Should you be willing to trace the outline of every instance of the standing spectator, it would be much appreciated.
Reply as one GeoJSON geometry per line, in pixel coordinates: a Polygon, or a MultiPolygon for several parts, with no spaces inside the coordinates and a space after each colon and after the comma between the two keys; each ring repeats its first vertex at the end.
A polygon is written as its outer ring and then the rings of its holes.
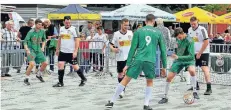
{"type": "Polygon", "coordinates": [[[90,53],[90,62],[94,63],[93,64],[93,72],[96,72],[96,68],[97,70],[96,66],[96,62],[97,58],[96,60],[96,54],[93,50],[96,48],[95,43],[97,42],[93,42],[94,40],[95,32],[92,28],[90,36],[88,36],[86,40],[89,41],[89,48],[91,52],[90,53]]]}
{"type": "Polygon", "coordinates": [[[230,33],[227,33],[225,37],[225,40],[226,44],[231,44],[231,37],[230,33]]]}
{"type": "MultiPolygon", "coordinates": [[[[6,21],[5,24],[5,28],[1,30],[2,37],[1,44],[1,49],[4,50],[13,50],[14,48],[14,41],[16,41],[16,37],[13,31],[12,32],[13,22],[11,21],[6,21]]],[[[2,58],[1,56],[2,60],[2,66],[3,67],[3,65],[6,66],[10,66],[12,62],[11,59],[12,55],[8,54],[2,54],[2,58]]],[[[9,67],[6,67],[4,68],[1,68],[1,77],[11,77],[11,75],[7,73],[9,73],[9,67]]]]}
{"type": "MultiPolygon", "coordinates": [[[[100,21],[96,21],[95,24],[95,33],[99,32],[97,30],[97,28],[101,26],[102,28],[102,25],[100,21]]],[[[104,33],[104,29],[102,29],[102,33],[104,33]]]]}
{"type": "Polygon", "coordinates": [[[170,32],[171,37],[173,37],[174,31],[172,27],[173,26],[169,26],[169,28],[167,28],[171,31],[170,32]]]}
{"type": "MultiPolygon", "coordinates": [[[[96,45],[97,50],[98,49],[102,49],[102,52],[100,53],[99,54],[100,59],[99,57],[100,60],[100,72],[104,71],[103,70],[104,64],[104,56],[106,45],[107,39],[106,34],[103,33],[102,30],[103,29],[101,25],[100,27],[97,28],[97,32],[98,32],[94,37],[93,39],[96,41],[100,41],[102,42],[97,42],[96,45]]],[[[95,61],[97,61],[96,63],[98,66],[98,60],[95,61]]],[[[96,59],[98,59],[97,57],[96,59]]]]}
{"type": "MultiPolygon", "coordinates": [[[[18,34],[18,38],[21,40],[24,40],[27,34],[32,28],[34,25],[34,20],[33,19],[29,19],[27,23],[27,26],[22,26],[19,30],[18,34]]],[[[24,49],[24,47],[25,46],[21,45],[21,49],[24,49]]],[[[27,62],[27,65],[29,65],[29,62],[27,62]]],[[[19,73],[20,73],[20,69],[19,71],[16,72],[19,73]]],[[[29,66],[26,66],[26,70],[28,67],[29,66]]]]}
{"type": "Polygon", "coordinates": [[[85,26],[82,30],[82,34],[83,32],[86,36],[90,36],[91,29],[93,29],[93,22],[92,21],[88,21],[88,24],[86,28],[85,26]]]}
{"type": "Polygon", "coordinates": [[[44,26],[46,30],[45,33],[46,31],[46,37],[47,41],[46,46],[46,55],[50,56],[49,57],[50,71],[50,72],[54,72],[54,55],[56,47],[57,46],[52,44],[56,44],[55,42],[57,41],[55,40],[57,36],[55,34],[55,26],[52,24],[51,23],[49,19],[46,19],[44,22],[45,26],[44,26]]]}
{"type": "Polygon", "coordinates": [[[158,28],[161,32],[164,38],[164,41],[166,44],[167,51],[168,50],[170,46],[171,39],[170,35],[171,37],[170,33],[170,30],[166,27],[164,27],[163,19],[161,18],[157,18],[156,22],[157,24],[157,30],[158,28]]]}
{"type": "Polygon", "coordinates": [[[213,34],[210,34],[209,37],[209,42],[212,43],[213,39],[213,34]]]}
{"type": "Polygon", "coordinates": [[[89,52],[85,52],[88,51],[89,47],[89,43],[90,42],[86,41],[86,38],[84,34],[81,34],[80,37],[81,39],[79,47],[82,51],[80,56],[83,56],[81,58],[80,65],[83,65],[79,67],[84,71],[86,72],[84,73],[88,73],[89,69],[89,62],[90,56],[89,52]]]}

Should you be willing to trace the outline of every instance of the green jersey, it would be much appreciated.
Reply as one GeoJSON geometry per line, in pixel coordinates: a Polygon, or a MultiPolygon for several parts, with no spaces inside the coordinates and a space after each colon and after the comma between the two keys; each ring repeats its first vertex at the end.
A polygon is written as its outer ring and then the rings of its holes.
{"type": "Polygon", "coordinates": [[[177,40],[177,45],[176,54],[178,57],[177,61],[185,61],[189,62],[191,61],[195,61],[194,52],[194,44],[193,39],[187,36],[185,39],[181,40],[177,40]]]}
{"type": "Polygon", "coordinates": [[[127,62],[126,66],[130,66],[130,65],[133,59],[134,60],[145,61],[155,63],[156,59],[156,53],[158,46],[159,45],[161,53],[161,57],[164,69],[165,68],[167,67],[167,63],[166,46],[161,33],[159,30],[151,26],[146,26],[137,30],[134,34],[132,41],[131,47],[128,55],[127,62]]]}
{"type": "Polygon", "coordinates": [[[44,43],[46,39],[45,32],[44,30],[39,30],[37,33],[35,29],[31,29],[28,33],[24,41],[24,45],[27,45],[29,49],[36,52],[40,52],[41,50],[41,44],[43,41],[44,43]]]}

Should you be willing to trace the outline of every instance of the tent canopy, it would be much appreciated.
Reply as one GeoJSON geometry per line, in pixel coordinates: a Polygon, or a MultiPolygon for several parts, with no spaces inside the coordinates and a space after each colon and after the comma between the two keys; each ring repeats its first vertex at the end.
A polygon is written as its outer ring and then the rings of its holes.
{"type": "Polygon", "coordinates": [[[231,24],[231,12],[229,13],[228,13],[218,17],[216,20],[219,24],[231,24]]]}
{"type": "Polygon", "coordinates": [[[151,14],[152,14],[157,18],[161,18],[165,21],[176,21],[176,19],[175,15],[169,13],[158,9],[148,5],[137,4],[134,4],[130,5],[120,8],[109,13],[101,13],[102,17],[102,19],[107,20],[120,20],[124,18],[126,18],[130,20],[136,20],[145,21],[145,19],[146,15],[151,14]]]}
{"type": "Polygon", "coordinates": [[[187,9],[183,11],[181,11],[177,13],[175,13],[177,20],[175,21],[182,22],[190,22],[190,18],[194,16],[198,18],[196,19],[199,19],[199,22],[204,23],[215,23],[216,20],[215,20],[218,16],[214,14],[204,10],[197,7],[192,7],[194,8],[187,9]]]}
{"type": "Polygon", "coordinates": [[[78,4],[71,4],[66,7],[57,11],[53,12],[52,11],[49,15],[48,13],[48,18],[51,19],[56,20],[60,20],[64,18],[64,16],[71,16],[72,19],[77,20],[100,20],[101,16],[98,14],[92,12],[82,7],[78,4]]]}

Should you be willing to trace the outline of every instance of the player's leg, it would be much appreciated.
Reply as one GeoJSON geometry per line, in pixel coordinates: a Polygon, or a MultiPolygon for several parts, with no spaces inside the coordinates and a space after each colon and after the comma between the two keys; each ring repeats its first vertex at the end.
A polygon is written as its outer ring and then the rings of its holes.
{"type": "Polygon", "coordinates": [[[207,66],[202,66],[201,68],[204,73],[205,79],[207,84],[207,88],[204,94],[205,95],[210,95],[212,93],[211,84],[210,76],[209,67],[207,66]]]}
{"type": "MultiPolygon", "coordinates": [[[[145,95],[144,106],[144,110],[152,110],[152,109],[149,105],[150,99],[151,99],[153,84],[153,79],[146,79],[147,86],[145,90],[145,95]]],[[[152,74],[154,74],[153,72],[152,74]]]]}
{"type": "Polygon", "coordinates": [[[119,96],[123,91],[129,82],[130,82],[131,79],[132,78],[126,75],[125,76],[121,82],[117,85],[115,92],[110,101],[108,101],[108,102],[105,106],[108,108],[112,108],[114,104],[114,103],[116,100],[116,98],[117,100],[119,96]]]}
{"type": "Polygon", "coordinates": [[[130,82],[131,78],[137,79],[137,76],[138,78],[140,72],[142,71],[141,69],[141,65],[139,61],[134,61],[128,69],[126,74],[122,81],[119,83],[116,89],[115,93],[111,99],[105,106],[108,108],[112,108],[115,100],[118,99],[119,96],[123,91],[129,82],[130,82]]]}
{"type": "MultiPolygon", "coordinates": [[[[199,67],[197,66],[201,67],[202,63],[201,59],[197,59],[195,54],[196,63],[195,61],[195,67],[199,67]]],[[[197,87],[196,85],[196,90],[200,90],[200,87],[198,81],[196,83],[197,87]]],[[[188,89],[188,91],[192,91],[193,89],[193,87],[192,87],[188,89]]],[[[190,79],[191,79],[191,78],[190,77],[190,79]]]]}
{"type": "MultiPolygon", "coordinates": [[[[124,76],[123,69],[126,65],[126,61],[117,61],[117,67],[118,77],[118,81],[119,83],[123,80],[124,76]]],[[[123,94],[124,96],[125,88],[124,91],[119,95],[121,99],[122,97],[123,99],[123,94]]]]}
{"type": "Polygon", "coordinates": [[[191,77],[191,84],[193,88],[193,94],[194,98],[199,99],[199,97],[197,93],[196,86],[197,81],[196,77],[195,66],[190,66],[186,67],[191,77]]]}
{"type": "Polygon", "coordinates": [[[173,78],[175,77],[176,73],[178,73],[185,67],[181,64],[179,63],[181,62],[174,62],[171,67],[170,70],[170,72],[168,74],[165,85],[164,94],[163,98],[157,103],[162,104],[169,102],[168,101],[168,97],[167,97],[169,89],[170,84],[173,78]]]}
{"type": "Polygon", "coordinates": [[[45,82],[42,77],[42,75],[47,66],[46,58],[45,57],[43,53],[44,52],[40,52],[38,53],[37,54],[37,55],[35,59],[36,62],[41,63],[40,69],[38,71],[36,75],[36,76],[41,82],[45,82]]]}
{"type": "Polygon", "coordinates": [[[53,85],[53,87],[63,87],[64,85],[63,81],[64,75],[65,74],[64,71],[65,70],[64,67],[67,59],[73,56],[71,55],[73,54],[68,54],[61,52],[60,51],[58,58],[58,80],[59,80],[57,84],[53,85]]]}
{"type": "Polygon", "coordinates": [[[29,81],[30,77],[30,74],[32,70],[35,65],[35,60],[36,54],[33,52],[31,52],[30,55],[27,55],[27,59],[29,63],[29,65],[26,71],[26,79],[25,77],[24,82],[26,85],[30,85],[29,81]]]}
{"type": "Polygon", "coordinates": [[[68,61],[71,65],[72,63],[72,66],[75,72],[77,72],[78,75],[81,79],[81,84],[80,82],[79,86],[84,86],[87,80],[85,76],[84,77],[83,69],[81,69],[77,63],[77,57],[75,58],[70,61],[68,61]]]}

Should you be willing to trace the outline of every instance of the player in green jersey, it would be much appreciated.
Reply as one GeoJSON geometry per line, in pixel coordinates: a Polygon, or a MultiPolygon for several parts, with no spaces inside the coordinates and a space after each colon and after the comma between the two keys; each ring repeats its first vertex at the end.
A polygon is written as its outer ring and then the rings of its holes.
{"type": "Polygon", "coordinates": [[[132,78],[137,79],[137,78],[142,70],[143,71],[147,80],[147,85],[145,94],[144,109],[145,110],[152,110],[152,109],[149,105],[149,101],[151,97],[153,83],[153,79],[155,76],[155,68],[154,68],[156,57],[156,51],[158,44],[160,47],[161,53],[161,57],[163,62],[163,66],[165,69],[167,65],[166,56],[167,58],[166,51],[166,47],[161,32],[157,29],[153,27],[155,22],[155,18],[153,14],[148,14],[146,17],[146,26],[138,29],[134,34],[132,41],[131,47],[129,52],[126,65],[123,70],[123,72],[127,71],[127,72],[125,76],[121,82],[117,85],[116,91],[112,98],[105,106],[109,108],[112,108],[115,100],[116,100],[124,89],[127,84],[129,83],[132,78]]]}
{"type": "Polygon", "coordinates": [[[192,82],[191,83],[193,87],[193,94],[194,98],[199,99],[199,97],[196,90],[196,85],[195,66],[194,49],[194,44],[193,40],[184,33],[182,28],[176,28],[174,34],[176,38],[177,36],[177,46],[178,46],[176,50],[176,54],[172,54],[172,58],[174,58],[175,59],[170,69],[170,71],[167,77],[164,94],[164,97],[157,103],[161,104],[169,102],[168,101],[167,95],[168,93],[170,83],[175,76],[177,74],[184,68],[189,71],[190,74],[192,78],[191,79],[192,82]]]}
{"type": "Polygon", "coordinates": [[[44,50],[46,42],[45,31],[41,29],[42,25],[42,21],[39,19],[38,18],[35,22],[35,28],[31,29],[28,33],[24,41],[24,45],[27,55],[27,60],[29,61],[29,65],[26,72],[26,79],[25,77],[24,82],[26,85],[30,85],[29,80],[30,73],[33,68],[35,64],[37,64],[41,63],[41,67],[36,76],[41,82],[45,82],[44,81],[41,75],[42,75],[42,73],[45,69],[47,65],[46,59],[43,52],[44,52],[44,50]],[[42,49],[40,45],[40,44],[42,43],[42,49]]]}

